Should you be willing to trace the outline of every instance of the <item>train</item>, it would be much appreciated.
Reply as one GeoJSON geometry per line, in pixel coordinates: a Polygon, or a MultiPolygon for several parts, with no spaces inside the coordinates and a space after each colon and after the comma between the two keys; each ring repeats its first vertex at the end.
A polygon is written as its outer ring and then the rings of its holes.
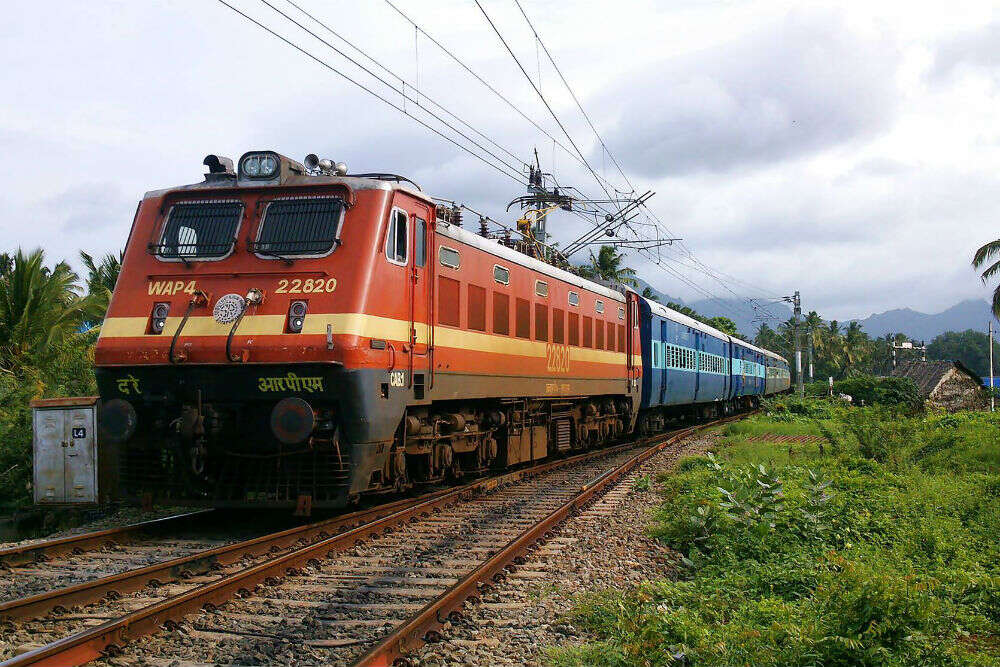
{"type": "Polygon", "coordinates": [[[719,415],[756,405],[762,396],[789,390],[788,362],[781,356],[724,333],[622,287],[589,280],[527,252],[509,239],[463,228],[459,211],[430,196],[406,177],[381,173],[349,174],[346,165],[309,156],[303,164],[273,151],[250,151],[236,161],[209,154],[202,182],[146,193],[136,209],[117,282],[95,348],[95,369],[101,402],[100,438],[114,451],[117,495],[122,499],[186,500],[222,507],[343,507],[378,494],[400,493],[429,484],[482,475],[664,429],[673,419],[719,415]]]}

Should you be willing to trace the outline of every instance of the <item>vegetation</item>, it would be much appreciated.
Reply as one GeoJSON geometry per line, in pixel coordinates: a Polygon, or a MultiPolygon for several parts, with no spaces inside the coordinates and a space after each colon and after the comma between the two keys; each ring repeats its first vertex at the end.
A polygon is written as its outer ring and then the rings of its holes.
{"type": "Polygon", "coordinates": [[[612,245],[602,245],[596,257],[591,254],[591,264],[579,267],[578,272],[581,276],[591,279],[600,279],[617,285],[634,286],[636,282],[635,278],[636,272],[632,269],[623,265],[625,255],[621,253],[612,245]]]}
{"type": "MultiPolygon", "coordinates": [[[[946,332],[934,338],[927,346],[927,355],[929,359],[940,360],[955,360],[960,361],[971,370],[981,377],[989,376],[989,348],[988,337],[986,333],[970,329],[962,332],[946,332]]],[[[1000,345],[994,340],[994,361],[996,368],[1000,368],[1000,345]]]]}
{"type": "Polygon", "coordinates": [[[766,414],[728,425],[720,452],[682,461],[678,471],[659,480],[664,502],[650,531],[677,551],[679,578],[650,582],[633,590],[598,593],[581,599],[572,617],[597,638],[581,647],[554,650],[549,657],[553,665],[767,665],[995,665],[1000,659],[1000,544],[1000,451],[994,445],[1000,435],[1000,417],[986,413],[918,414],[897,406],[848,407],[837,401],[783,397],[769,403],[766,414]],[[777,435],[813,435],[812,442],[767,442],[777,435]]]}
{"type": "MultiPolygon", "coordinates": [[[[1000,272],[1000,239],[989,242],[976,250],[973,257],[972,264],[974,268],[978,270],[982,269],[981,278],[985,285],[1000,272]]],[[[992,303],[993,314],[1000,318],[1000,285],[994,291],[992,303]]]]}
{"type": "Polygon", "coordinates": [[[96,339],[95,324],[102,320],[120,267],[120,256],[108,255],[98,263],[88,256],[83,259],[90,273],[82,286],[78,275],[63,261],[48,267],[41,249],[28,253],[19,250],[13,254],[0,254],[0,507],[21,504],[30,499],[31,419],[29,403],[33,398],[93,394],[96,390],[93,373],[93,344],[96,339]]]}

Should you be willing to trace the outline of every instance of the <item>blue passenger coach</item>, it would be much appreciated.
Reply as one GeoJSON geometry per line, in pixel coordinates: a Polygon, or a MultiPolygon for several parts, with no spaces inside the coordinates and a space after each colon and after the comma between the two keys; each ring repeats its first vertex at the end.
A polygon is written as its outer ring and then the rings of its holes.
{"type": "Polygon", "coordinates": [[[642,387],[640,427],[647,431],[662,429],[666,420],[685,415],[708,417],[755,405],[760,396],[788,389],[787,379],[782,383],[779,376],[787,377],[787,362],[780,356],[728,335],[714,328],[653,301],[639,298],[640,331],[642,350],[642,387]]]}

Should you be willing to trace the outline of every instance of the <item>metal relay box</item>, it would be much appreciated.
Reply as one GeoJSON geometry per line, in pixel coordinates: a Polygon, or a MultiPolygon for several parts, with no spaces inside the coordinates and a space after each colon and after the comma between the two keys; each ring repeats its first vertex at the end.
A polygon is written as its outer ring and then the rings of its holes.
{"type": "Polygon", "coordinates": [[[99,400],[98,396],[36,400],[31,402],[33,423],[33,472],[34,502],[39,505],[80,504],[94,504],[100,501],[101,459],[98,444],[98,422],[99,400]]]}

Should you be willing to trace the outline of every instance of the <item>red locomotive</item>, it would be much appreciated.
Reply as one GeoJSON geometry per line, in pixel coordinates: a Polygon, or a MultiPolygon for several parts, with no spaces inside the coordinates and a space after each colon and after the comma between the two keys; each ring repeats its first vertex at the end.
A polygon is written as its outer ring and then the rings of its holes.
{"type": "Polygon", "coordinates": [[[105,439],[117,444],[120,495],[200,499],[218,505],[292,505],[307,498],[313,506],[342,506],[366,494],[403,490],[419,484],[511,466],[560,452],[596,446],[633,430],[639,406],[640,370],[637,295],[609,289],[462,228],[453,215],[405,178],[384,174],[347,175],[345,166],[310,157],[305,165],[272,152],[249,152],[234,166],[225,157],[207,156],[208,173],[202,183],[147,193],[136,212],[120,276],[95,352],[105,439]]]}

